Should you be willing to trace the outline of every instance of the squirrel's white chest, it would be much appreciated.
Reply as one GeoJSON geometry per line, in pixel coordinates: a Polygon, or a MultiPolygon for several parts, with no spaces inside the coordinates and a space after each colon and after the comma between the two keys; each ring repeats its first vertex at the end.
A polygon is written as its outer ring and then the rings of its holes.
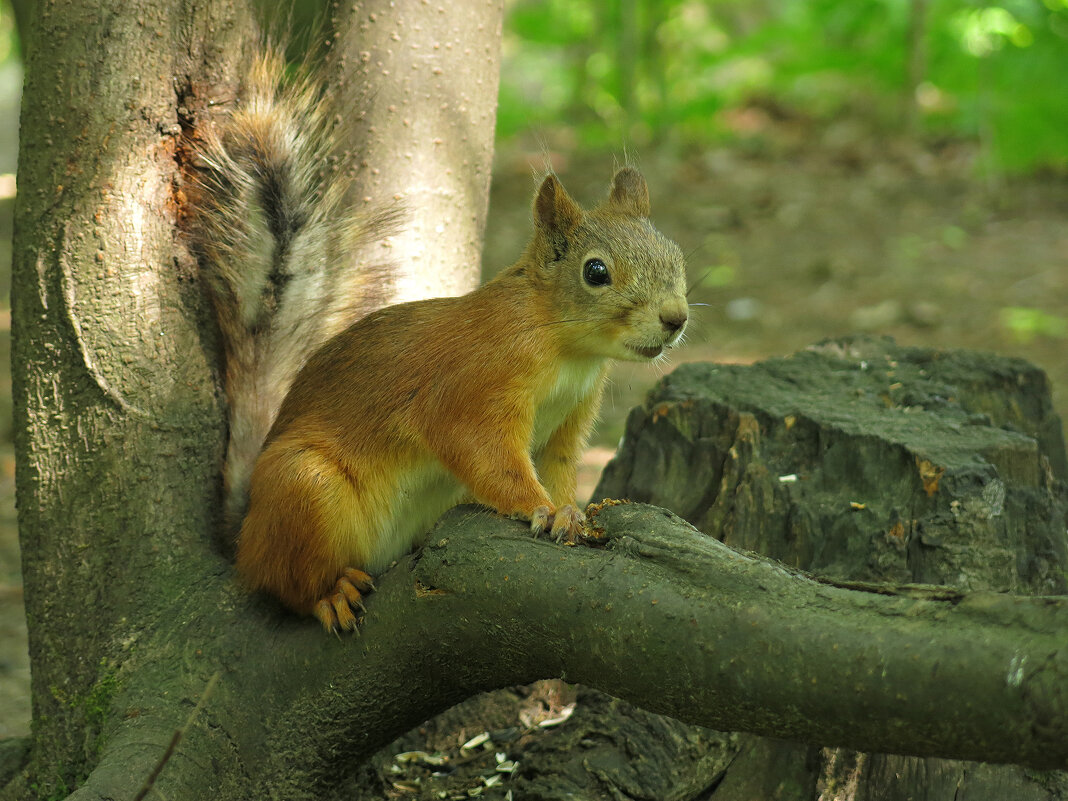
{"type": "Polygon", "coordinates": [[[563,362],[550,388],[536,410],[531,441],[532,450],[537,450],[545,444],[554,431],[560,427],[571,412],[594,391],[604,366],[604,361],[600,359],[563,362]]]}

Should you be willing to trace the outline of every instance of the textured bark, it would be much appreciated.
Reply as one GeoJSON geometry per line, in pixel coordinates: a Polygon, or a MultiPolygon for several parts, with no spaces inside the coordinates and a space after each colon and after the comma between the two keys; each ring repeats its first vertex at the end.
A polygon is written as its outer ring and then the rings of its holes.
{"type": "MultiPolygon", "coordinates": [[[[205,575],[228,575],[230,567],[208,551],[219,509],[219,471],[225,418],[215,379],[219,348],[193,263],[179,238],[182,128],[216,101],[232,97],[251,51],[262,39],[249,5],[228,0],[190,4],[180,0],[79,2],[60,0],[23,7],[27,50],[17,208],[12,310],[18,504],[32,670],[34,731],[30,780],[45,797],[76,787],[98,762],[114,718],[137,710],[113,708],[113,700],[149,639],[161,646],[159,625],[176,614],[175,599],[193,592],[205,575]]],[[[467,187],[474,196],[456,194],[453,231],[466,244],[481,241],[493,113],[480,105],[478,114],[453,120],[453,126],[478,125],[480,175],[467,187]]],[[[477,275],[478,255],[445,249],[431,266],[447,275],[477,275]]],[[[183,698],[202,686],[199,674],[179,678],[172,666],[151,677],[183,698]]],[[[477,57],[489,89],[478,101],[495,102],[496,48],[477,57]]],[[[424,138],[410,143],[408,152],[423,170],[439,146],[424,138]]],[[[450,149],[441,170],[464,176],[471,167],[450,149]]],[[[225,748],[212,756],[223,771],[241,760],[225,748]]],[[[500,27],[500,7],[488,7],[487,37],[500,27]]],[[[176,664],[195,657],[196,642],[184,642],[176,664]]],[[[386,78],[370,73],[353,79],[380,82],[386,78]]],[[[158,752],[159,740],[138,744],[158,752]]],[[[457,61],[474,58],[460,46],[457,61]]]]}
{"type": "Polygon", "coordinates": [[[843,589],[803,577],[779,564],[735,552],[657,507],[627,504],[605,508],[594,520],[608,534],[604,549],[569,548],[529,537],[519,523],[462,507],[445,516],[423,550],[381,577],[360,637],[340,642],[234,589],[221,562],[203,559],[182,569],[183,594],[158,601],[128,661],[114,676],[104,714],[101,762],[74,798],[133,797],[215,672],[222,675],[217,688],[160,776],[157,787],[166,798],[326,798],[340,796],[362,758],[419,721],[480,690],[560,675],[691,723],[859,748],[1014,761],[1042,768],[1068,764],[1068,656],[1062,632],[1068,623],[1068,601],[921,589],[870,592],[843,589]]]}
{"type": "Polygon", "coordinates": [[[246,38],[245,22],[232,3],[199,4],[194,14],[177,2],[57,2],[34,4],[23,101],[12,291],[13,364],[19,524],[32,671],[35,776],[44,795],[75,784],[97,757],[109,688],[144,625],[145,591],[171,593],[166,567],[201,549],[213,523],[223,416],[211,379],[213,347],[192,269],[176,259],[175,156],[179,130],[175,86],[187,76],[205,77],[201,59],[223,70],[246,38]],[[196,46],[210,39],[210,52],[196,46]]]}
{"type": "Polygon", "coordinates": [[[340,42],[332,53],[339,108],[348,110],[352,148],[358,155],[357,189],[367,199],[395,198],[409,212],[403,231],[389,240],[390,254],[399,268],[397,301],[465,293],[478,285],[493,152],[503,3],[499,0],[457,3],[417,0],[373,0],[343,6],[335,20],[340,42]]]}

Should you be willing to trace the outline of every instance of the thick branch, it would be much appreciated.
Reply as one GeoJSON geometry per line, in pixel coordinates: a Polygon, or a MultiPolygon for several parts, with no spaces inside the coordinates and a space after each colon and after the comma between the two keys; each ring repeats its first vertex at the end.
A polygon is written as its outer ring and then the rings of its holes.
{"type": "Polygon", "coordinates": [[[627,504],[605,508],[594,521],[607,529],[605,548],[566,547],[528,537],[519,524],[463,507],[444,517],[422,550],[383,576],[359,638],[341,641],[325,637],[309,621],[297,620],[234,592],[225,576],[176,600],[167,616],[181,623],[158,642],[140,644],[154,662],[137,665],[114,705],[125,717],[114,724],[101,764],[77,798],[113,797],[139,787],[213,671],[226,671],[199,725],[192,726],[158,784],[168,798],[196,797],[210,788],[220,798],[246,796],[251,786],[280,798],[319,797],[361,758],[428,716],[477,691],[558,675],[596,687],[649,709],[703,725],[857,748],[1020,763],[1043,768],[1068,766],[1068,645],[1068,600],[912,589],[896,594],[845,589],[820,583],[766,560],[732,551],[660,508],[627,504]],[[187,666],[181,688],[159,683],[179,659],[187,666]]]}

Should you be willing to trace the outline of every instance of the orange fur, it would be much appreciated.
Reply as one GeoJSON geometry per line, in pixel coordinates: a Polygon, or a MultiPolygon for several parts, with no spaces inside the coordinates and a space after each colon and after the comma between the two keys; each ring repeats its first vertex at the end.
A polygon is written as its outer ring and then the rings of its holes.
{"type": "Polygon", "coordinates": [[[535,201],[535,235],[520,260],[490,283],[465,296],[421,301],[381,309],[348,327],[312,354],[293,382],[251,474],[249,507],[238,540],[237,568],[249,586],[271,592],[296,611],[315,614],[327,628],[354,628],[350,605],[359,605],[359,582],[348,581],[353,567],[373,574],[407,551],[445,509],[469,495],[502,513],[530,520],[537,531],[550,526],[557,537],[580,531],[583,514],[575,508],[576,465],[598,410],[609,358],[649,359],[676,342],[686,319],[682,254],[648,222],[648,192],[638,171],[626,168],[616,176],[609,200],[588,213],[576,206],[553,175],[545,179],[535,201]],[[585,277],[590,260],[599,260],[612,274],[609,286],[592,285],[585,277]]]}

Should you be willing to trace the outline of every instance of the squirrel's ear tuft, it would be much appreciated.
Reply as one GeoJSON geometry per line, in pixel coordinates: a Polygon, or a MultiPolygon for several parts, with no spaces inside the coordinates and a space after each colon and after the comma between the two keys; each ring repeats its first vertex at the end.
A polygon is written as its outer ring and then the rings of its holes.
{"type": "Polygon", "coordinates": [[[566,234],[582,220],[582,210],[568,194],[555,175],[550,173],[543,181],[536,196],[534,204],[534,220],[537,227],[551,233],[566,234]]]}
{"type": "Polygon", "coordinates": [[[649,193],[645,179],[637,169],[632,167],[624,167],[617,172],[613,179],[609,202],[625,212],[639,217],[648,217],[650,213],[649,193]]]}

